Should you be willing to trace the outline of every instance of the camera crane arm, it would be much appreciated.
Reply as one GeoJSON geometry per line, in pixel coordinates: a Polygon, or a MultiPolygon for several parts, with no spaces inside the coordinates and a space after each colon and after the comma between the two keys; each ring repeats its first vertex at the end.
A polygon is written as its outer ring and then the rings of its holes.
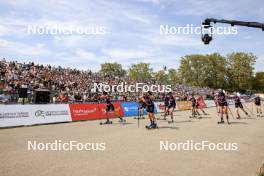
{"type": "Polygon", "coordinates": [[[231,26],[236,26],[234,25],[243,26],[257,28],[261,28],[264,32],[264,23],[254,22],[245,22],[243,21],[229,20],[222,19],[220,20],[212,18],[207,18],[203,23],[203,25],[210,25],[210,23],[220,23],[231,24],[231,26]]]}
{"type": "MultiPolygon", "coordinates": [[[[230,24],[231,26],[235,26],[235,25],[239,26],[243,26],[255,28],[259,28],[263,30],[261,31],[264,31],[264,23],[254,22],[248,22],[232,20],[218,19],[210,18],[206,18],[208,19],[205,19],[203,23],[202,22],[203,28],[207,28],[207,29],[212,27],[211,24],[212,23],[221,23],[230,24]]],[[[212,39],[212,34],[202,34],[202,40],[204,43],[205,44],[209,44],[212,39]]]]}

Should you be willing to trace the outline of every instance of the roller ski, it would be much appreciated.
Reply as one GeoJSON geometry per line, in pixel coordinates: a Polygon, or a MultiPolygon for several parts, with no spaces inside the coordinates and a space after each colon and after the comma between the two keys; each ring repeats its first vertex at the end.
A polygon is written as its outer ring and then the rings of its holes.
{"type": "Polygon", "coordinates": [[[145,117],[134,117],[134,119],[145,119],[145,117]]]}
{"type": "Polygon", "coordinates": [[[224,124],[225,123],[224,120],[220,120],[222,121],[218,121],[217,124],[224,124]]]}
{"type": "Polygon", "coordinates": [[[168,119],[165,117],[163,118],[157,118],[157,120],[162,120],[166,121],[168,119]]]}
{"type": "Polygon", "coordinates": [[[197,111],[196,113],[197,115],[197,119],[201,119],[202,118],[201,114],[197,111]]]}
{"type": "Polygon", "coordinates": [[[175,122],[173,121],[175,120],[171,120],[167,122],[170,124],[175,122]]]}
{"type": "Polygon", "coordinates": [[[119,123],[125,123],[126,121],[126,120],[120,117],[119,119],[119,123]]]}
{"type": "Polygon", "coordinates": [[[189,116],[189,118],[196,118],[196,116],[192,115],[193,116],[189,116]]]}
{"type": "MultiPolygon", "coordinates": [[[[218,124],[224,124],[225,123],[223,119],[220,121],[216,123],[218,124]]],[[[228,120],[227,123],[229,126],[231,124],[228,120]]]]}
{"type": "Polygon", "coordinates": [[[108,119],[107,120],[106,122],[100,122],[100,125],[106,125],[114,123],[108,119]]]}
{"type": "Polygon", "coordinates": [[[264,117],[264,115],[262,113],[258,113],[257,116],[258,117],[264,117]]]}
{"type": "Polygon", "coordinates": [[[156,123],[152,123],[149,125],[144,126],[147,127],[145,128],[149,130],[152,129],[157,129],[158,127],[156,123]]]}

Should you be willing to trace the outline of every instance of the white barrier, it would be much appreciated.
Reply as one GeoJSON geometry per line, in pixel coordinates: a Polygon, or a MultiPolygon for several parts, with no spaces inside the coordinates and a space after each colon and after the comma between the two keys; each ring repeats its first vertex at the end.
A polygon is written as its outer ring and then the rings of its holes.
{"type": "MultiPolygon", "coordinates": [[[[214,100],[205,100],[205,102],[208,108],[209,107],[215,107],[216,106],[214,100]]],[[[234,101],[232,99],[228,99],[228,101],[227,99],[228,105],[234,105],[234,101]]],[[[245,103],[245,100],[241,99],[241,102],[244,103],[245,103]]]]}
{"type": "Polygon", "coordinates": [[[156,109],[157,107],[157,112],[160,113],[164,112],[164,102],[154,102],[156,109]]]}
{"type": "Polygon", "coordinates": [[[231,99],[226,100],[228,101],[228,105],[234,105],[234,101],[231,99]]]}
{"type": "Polygon", "coordinates": [[[205,103],[207,107],[215,107],[216,105],[214,101],[215,100],[205,100],[205,103]]]}
{"type": "MultiPolygon", "coordinates": [[[[164,102],[154,102],[155,106],[156,109],[157,107],[157,113],[163,113],[164,112],[164,108],[165,108],[164,102]]],[[[179,110],[177,105],[177,101],[176,104],[176,108],[174,109],[175,111],[179,110]]]]}
{"type": "Polygon", "coordinates": [[[25,125],[43,124],[61,122],[68,122],[72,121],[70,112],[69,105],[61,104],[59,104],[54,105],[0,105],[0,127],[22,126],[25,125]]]}

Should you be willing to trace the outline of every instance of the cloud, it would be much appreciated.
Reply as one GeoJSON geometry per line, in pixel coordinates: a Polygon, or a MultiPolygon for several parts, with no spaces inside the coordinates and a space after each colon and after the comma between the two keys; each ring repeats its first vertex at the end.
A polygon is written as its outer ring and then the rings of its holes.
{"type": "Polygon", "coordinates": [[[83,60],[93,62],[98,62],[99,57],[95,54],[91,52],[86,51],[81,49],[78,49],[76,52],[76,58],[78,58],[83,61],[83,60]]]}
{"type": "Polygon", "coordinates": [[[264,72],[264,67],[263,69],[264,61],[264,54],[259,56],[258,57],[258,58],[255,65],[255,70],[258,71],[264,72]]]}
{"type": "Polygon", "coordinates": [[[29,45],[24,43],[18,42],[16,42],[5,40],[0,39],[0,51],[8,52],[12,52],[18,55],[19,56],[39,56],[43,55],[47,56],[48,55],[52,53],[47,49],[45,45],[41,43],[38,43],[33,45],[29,45]]]}
{"type": "Polygon", "coordinates": [[[118,49],[114,48],[116,49],[103,49],[102,52],[107,56],[110,58],[120,61],[124,59],[139,58],[143,58],[148,57],[151,55],[147,52],[138,50],[134,50],[130,49],[131,50],[125,49],[118,49]]]}
{"type": "Polygon", "coordinates": [[[57,47],[71,48],[75,48],[80,42],[81,39],[82,41],[82,37],[81,36],[77,36],[75,35],[73,36],[54,36],[53,43],[54,46],[57,47]]]}
{"type": "Polygon", "coordinates": [[[201,47],[202,44],[199,37],[195,38],[194,36],[184,35],[156,35],[150,39],[153,44],[162,46],[163,44],[166,48],[166,46],[183,47],[201,47]]]}

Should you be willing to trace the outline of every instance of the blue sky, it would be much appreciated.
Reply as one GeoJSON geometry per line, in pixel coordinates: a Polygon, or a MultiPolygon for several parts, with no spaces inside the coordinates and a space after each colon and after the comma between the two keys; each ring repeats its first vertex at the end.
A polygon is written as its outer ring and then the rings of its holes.
{"type": "MultiPolygon", "coordinates": [[[[170,68],[177,68],[181,57],[188,54],[204,54],[218,52],[225,55],[234,51],[252,52],[259,57],[255,67],[257,71],[264,71],[264,33],[259,29],[252,29],[244,27],[238,27],[238,35],[216,35],[210,45],[205,45],[201,42],[200,35],[170,35],[168,36],[160,35],[160,25],[186,26],[188,24],[199,26],[205,18],[213,18],[264,22],[264,5],[263,0],[216,0],[212,1],[208,0],[136,0],[132,1],[118,0],[48,0],[0,0],[0,57],[4,57],[9,60],[17,60],[21,62],[33,61],[37,63],[57,65],[74,68],[83,69],[90,69],[96,71],[100,68],[100,64],[106,62],[117,62],[122,64],[126,69],[131,63],[144,62],[148,62],[156,70],[161,69],[165,65],[170,68]],[[107,32],[103,35],[27,35],[27,29],[28,25],[35,25],[72,25],[82,27],[94,25],[105,26],[107,32]]],[[[220,24],[215,26],[229,26],[220,24]]]]}

